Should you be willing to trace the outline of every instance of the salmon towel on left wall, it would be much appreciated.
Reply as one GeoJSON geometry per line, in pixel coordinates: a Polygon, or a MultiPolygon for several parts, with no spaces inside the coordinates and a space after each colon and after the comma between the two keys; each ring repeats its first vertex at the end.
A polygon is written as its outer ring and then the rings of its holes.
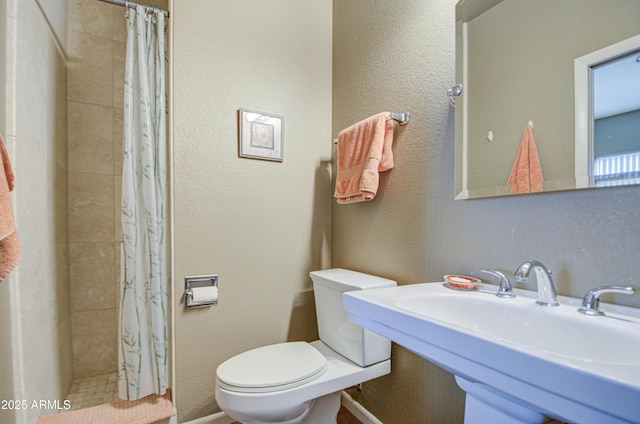
{"type": "Polygon", "coordinates": [[[22,253],[20,243],[16,229],[14,216],[10,197],[10,193],[15,186],[15,177],[9,160],[9,156],[4,144],[2,137],[0,135],[0,154],[1,158],[0,175],[0,282],[4,280],[17,265],[21,258],[22,253]]]}

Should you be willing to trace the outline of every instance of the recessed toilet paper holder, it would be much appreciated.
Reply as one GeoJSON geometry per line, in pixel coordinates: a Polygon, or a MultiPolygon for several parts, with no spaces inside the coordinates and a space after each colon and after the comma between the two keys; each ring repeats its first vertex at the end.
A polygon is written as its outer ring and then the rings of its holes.
{"type": "Polygon", "coordinates": [[[213,275],[193,276],[185,277],[185,308],[192,308],[213,306],[218,304],[218,297],[217,293],[218,283],[218,274],[213,275]]]}

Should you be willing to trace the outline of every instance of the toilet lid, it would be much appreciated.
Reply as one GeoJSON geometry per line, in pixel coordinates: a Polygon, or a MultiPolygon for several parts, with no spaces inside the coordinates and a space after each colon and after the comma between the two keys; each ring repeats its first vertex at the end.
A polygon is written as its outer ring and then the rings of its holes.
{"type": "Polygon", "coordinates": [[[229,359],[221,364],[216,371],[219,386],[228,390],[247,392],[266,392],[282,390],[302,385],[319,377],[327,370],[327,359],[311,345],[305,342],[289,342],[266,346],[244,352],[229,359]]]}

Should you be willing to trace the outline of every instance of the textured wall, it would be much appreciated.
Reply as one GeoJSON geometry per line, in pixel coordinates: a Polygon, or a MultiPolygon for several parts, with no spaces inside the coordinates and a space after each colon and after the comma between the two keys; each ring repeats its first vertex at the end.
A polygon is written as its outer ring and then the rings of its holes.
{"type": "MultiPolygon", "coordinates": [[[[7,1],[7,54],[6,133],[9,149],[14,152],[13,163],[16,176],[14,207],[23,253],[22,261],[4,284],[9,284],[11,310],[14,398],[29,402],[42,399],[63,399],[71,381],[71,348],[68,285],[67,195],[66,56],[62,32],[66,31],[66,1],[50,2],[44,12],[36,1],[7,1]]],[[[15,411],[18,423],[35,423],[38,415],[50,412],[36,409],[15,411]]]]}
{"type": "Polygon", "coordinates": [[[317,335],[309,271],[329,266],[331,125],[331,0],[295,0],[212,2],[208,0],[175,1],[172,13],[174,36],[173,112],[174,116],[174,260],[176,323],[176,389],[179,420],[184,421],[216,412],[214,389],[215,371],[220,363],[238,353],[262,345],[290,340],[315,339],[317,335]],[[237,158],[237,108],[268,112],[284,116],[284,159],[283,163],[237,158]],[[184,276],[219,273],[220,303],[215,307],[185,311],[183,306],[184,276]]]}
{"type": "MultiPolygon", "coordinates": [[[[14,399],[12,352],[11,320],[10,313],[10,293],[8,281],[5,283],[0,282],[0,399],[14,399]]],[[[7,48],[6,39],[7,19],[7,0],[0,0],[0,81],[6,81],[7,48]]],[[[6,137],[6,104],[7,100],[6,93],[6,83],[0,84],[0,134],[6,137]]],[[[15,419],[15,414],[13,410],[6,409],[4,410],[0,409],[0,422],[13,423],[15,419]]]]}
{"type": "MultiPolygon", "coordinates": [[[[332,204],[332,266],[348,268],[371,273],[397,280],[401,284],[429,281],[429,265],[426,259],[432,246],[437,247],[439,243],[431,237],[429,227],[435,213],[442,216],[437,206],[432,204],[431,193],[448,189],[452,198],[453,160],[443,156],[453,147],[452,112],[449,108],[445,89],[452,85],[453,75],[454,2],[445,0],[435,1],[379,1],[360,0],[345,2],[336,2],[334,6],[334,65],[333,136],[350,124],[380,111],[411,112],[411,123],[398,129],[394,143],[395,168],[381,175],[381,186],[373,202],[348,205],[332,204]],[[450,172],[440,176],[435,170],[445,166],[450,172]]],[[[391,375],[366,383],[362,393],[350,393],[384,423],[450,423],[463,421],[464,396],[451,375],[394,344],[391,375]]]]}
{"type": "MultiPolygon", "coordinates": [[[[441,280],[444,273],[477,273],[481,266],[490,266],[511,274],[523,259],[537,258],[554,271],[558,293],[579,297],[596,285],[619,283],[638,285],[635,268],[640,259],[640,187],[578,191],[454,202],[454,111],[449,105],[446,91],[454,82],[454,0],[373,1],[360,0],[334,3],[334,62],[333,135],[351,123],[382,110],[412,112],[412,122],[399,131],[394,147],[396,167],[382,176],[380,193],[371,203],[332,206],[332,265],[355,269],[398,280],[402,284],[441,280]]],[[[384,422],[390,424],[411,422],[440,423],[463,422],[463,394],[447,374],[396,345],[393,352],[392,374],[364,386],[359,400],[384,422]]],[[[610,296],[607,300],[640,306],[640,296],[610,296]]]]}

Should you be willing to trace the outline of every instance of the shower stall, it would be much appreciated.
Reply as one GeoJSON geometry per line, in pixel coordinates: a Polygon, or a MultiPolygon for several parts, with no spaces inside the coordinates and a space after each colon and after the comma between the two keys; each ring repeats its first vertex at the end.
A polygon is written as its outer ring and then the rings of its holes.
{"type": "MultiPolygon", "coordinates": [[[[117,398],[119,284],[120,274],[120,204],[122,177],[123,101],[127,27],[124,6],[96,0],[66,0],[55,2],[39,0],[0,0],[0,133],[5,140],[16,175],[16,185],[12,201],[24,255],[17,268],[0,286],[0,399],[51,400],[70,399],[73,409],[104,403],[117,398]]],[[[37,416],[64,411],[31,409],[0,411],[0,422],[31,423],[37,416]]],[[[143,0],[147,6],[168,10],[168,0],[143,0]]]]}
{"type": "MultiPolygon", "coordinates": [[[[121,196],[125,57],[127,30],[125,16],[135,4],[117,0],[70,0],[69,4],[67,97],[68,117],[68,181],[70,313],[74,380],[68,397],[73,408],[82,408],[117,398],[118,322],[120,300],[121,196]]],[[[147,6],[167,10],[167,0],[146,1],[147,6]]]]}

